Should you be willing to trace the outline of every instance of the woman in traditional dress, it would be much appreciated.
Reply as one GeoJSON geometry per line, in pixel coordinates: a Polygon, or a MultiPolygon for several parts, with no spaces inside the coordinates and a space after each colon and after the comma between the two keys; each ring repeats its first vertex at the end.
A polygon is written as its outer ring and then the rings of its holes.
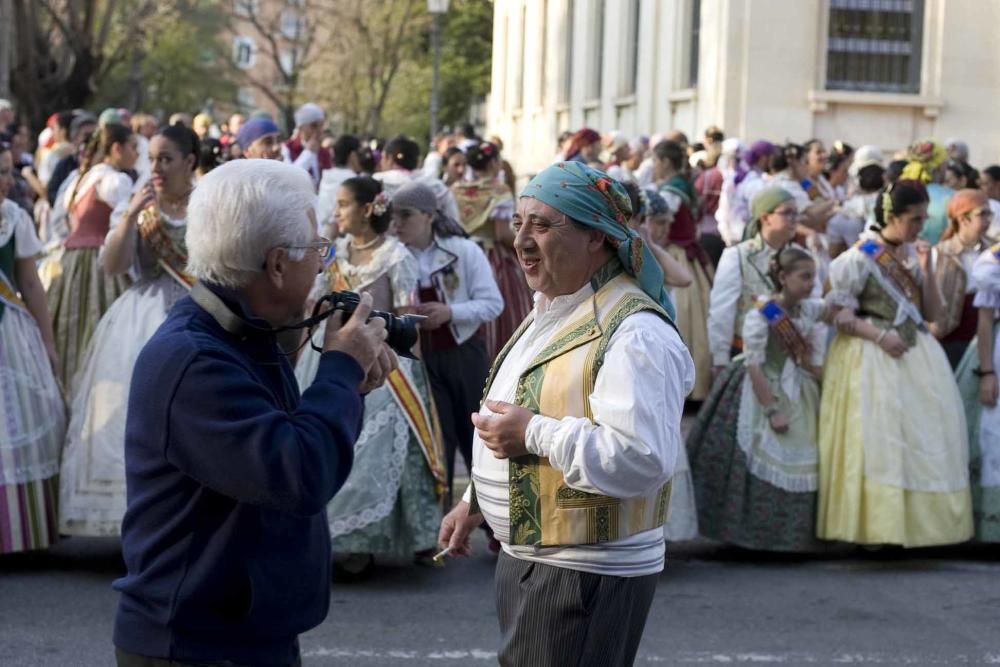
{"type": "MultiPolygon", "coordinates": [[[[795,235],[798,210],[792,195],[780,187],[767,187],[754,196],[747,231],[751,238],[723,252],[712,291],[708,326],[715,382],[701,408],[685,443],[694,482],[700,529],[703,535],[760,549],[771,534],[770,517],[750,515],[749,511],[766,512],[771,500],[780,501],[783,491],[747,474],[751,471],[749,455],[735,444],[744,399],[747,368],[743,354],[746,349],[743,337],[746,316],[754,310],[759,299],[775,293],[776,287],[772,275],[772,260],[780,250],[789,246],[795,235]],[[747,507],[745,493],[748,486],[753,490],[754,508],[747,507]]],[[[792,531],[772,547],[784,549],[812,548],[800,542],[800,530],[792,531]]],[[[745,419],[751,414],[748,410],[742,414],[745,419]]],[[[751,435],[745,435],[746,442],[750,442],[751,435]]],[[[759,338],[754,342],[759,350],[759,338]]]]}
{"type": "MultiPolygon", "coordinates": [[[[327,507],[333,547],[341,574],[355,576],[370,573],[375,557],[402,558],[425,558],[436,546],[441,513],[439,501],[445,482],[441,434],[425,368],[420,360],[399,358],[399,369],[390,375],[385,385],[365,396],[365,424],[355,448],[354,466],[344,485],[327,507]]],[[[346,290],[371,293],[374,309],[401,314],[412,312],[416,301],[418,264],[404,245],[387,233],[391,221],[388,200],[379,182],[369,177],[347,178],[337,192],[334,218],[341,235],[336,242],[334,260],[317,279],[314,299],[331,292],[346,290]]],[[[321,355],[308,345],[297,362],[296,375],[303,390],[313,382],[321,355]]],[[[312,341],[321,348],[326,323],[313,332],[312,341]]]]}
{"type": "Polygon", "coordinates": [[[93,135],[83,155],[78,177],[67,186],[65,207],[70,220],[70,233],[63,243],[64,252],[61,259],[61,274],[54,278],[48,292],[57,351],[61,362],[59,377],[64,388],[69,391],[97,323],[114,301],[127,289],[131,282],[127,275],[107,275],[100,266],[99,253],[109,229],[112,211],[121,204],[128,201],[134,184],[125,171],[133,167],[138,157],[135,137],[130,128],[114,123],[104,126],[93,135]]]}
{"type": "Polygon", "coordinates": [[[987,195],[980,190],[964,189],[955,193],[950,199],[947,209],[949,224],[934,252],[935,275],[944,301],[943,317],[930,325],[931,332],[941,341],[952,367],[956,369],[972,339],[976,338],[978,315],[974,305],[975,287],[971,277],[972,268],[977,259],[989,245],[986,235],[992,221],[992,213],[987,195]]]}
{"type": "Polygon", "coordinates": [[[817,530],[819,538],[874,545],[891,544],[912,547],[958,543],[971,538],[973,530],[968,465],[968,440],[961,399],[944,351],[927,330],[926,322],[940,319],[941,307],[929,243],[917,241],[927,215],[928,195],[922,183],[902,179],[882,194],[874,229],[831,264],[828,302],[835,311],[845,309],[857,315],[838,328],[827,357],[821,406],[819,504],[817,530]]]}
{"type": "Polygon", "coordinates": [[[198,158],[198,142],[194,132],[179,124],[162,130],[150,141],[151,179],[128,200],[121,202],[111,216],[111,227],[100,255],[105,275],[114,276],[132,272],[139,279],[112,304],[97,326],[71,394],[71,417],[63,456],[60,485],[60,532],[68,535],[119,536],[126,505],[124,446],[127,405],[133,367],[141,350],[162,323],[173,304],[187,292],[193,281],[186,275],[185,216],[198,158]]]}
{"type": "Polygon", "coordinates": [[[1000,366],[1000,243],[981,254],[973,266],[971,277],[977,288],[974,304],[978,311],[978,337],[968,348],[958,370],[958,382],[965,405],[969,431],[970,463],[975,531],[976,539],[986,542],[1000,542],[1000,410],[997,371],[1000,366]]]}
{"type": "Polygon", "coordinates": [[[706,326],[714,268],[707,254],[699,242],[698,224],[694,213],[698,208],[691,182],[682,173],[685,161],[684,147],[674,141],[662,141],[654,147],[654,184],[667,203],[673,217],[665,248],[675,260],[684,265],[694,278],[690,286],[674,288],[671,293],[677,312],[676,322],[679,332],[688,346],[696,367],[696,381],[688,400],[701,401],[707,396],[711,385],[711,371],[712,363],[706,326]]]}
{"type": "Polygon", "coordinates": [[[514,235],[510,225],[515,206],[513,195],[507,186],[497,180],[500,167],[499,150],[495,145],[484,142],[469,148],[466,155],[467,162],[476,176],[473,181],[454,184],[452,190],[458,203],[461,224],[472,239],[480,244],[485,250],[504,301],[504,309],[500,316],[485,325],[486,346],[489,360],[493,360],[533,307],[532,292],[528,287],[513,247],[514,235]]]}
{"type": "Polygon", "coordinates": [[[713,426],[695,445],[703,462],[707,456],[715,460],[698,470],[699,508],[709,520],[702,523],[703,535],[750,549],[781,551],[814,551],[822,548],[815,531],[818,450],[819,385],[826,348],[825,304],[821,299],[808,297],[814,291],[816,263],[809,252],[797,246],[785,246],[772,257],[769,276],[777,291],[759,300],[745,316],[743,328],[744,354],[734,359],[732,374],[742,376],[738,383],[730,381],[728,401],[735,403],[737,417],[713,426]]]}
{"type": "Polygon", "coordinates": [[[57,512],[59,455],[65,431],[65,408],[53,370],[57,359],[45,294],[36,273],[35,257],[43,250],[30,217],[6,196],[12,182],[13,157],[9,147],[0,144],[0,554],[45,548],[57,541],[57,512]]]}

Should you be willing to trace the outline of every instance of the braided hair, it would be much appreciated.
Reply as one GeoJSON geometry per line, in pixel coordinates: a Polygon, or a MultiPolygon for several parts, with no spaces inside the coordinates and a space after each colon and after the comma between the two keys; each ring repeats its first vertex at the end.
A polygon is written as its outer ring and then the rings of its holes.
{"type": "Polygon", "coordinates": [[[117,144],[125,144],[133,134],[132,128],[120,123],[110,123],[101,127],[93,133],[84,149],[80,162],[79,173],[69,200],[67,210],[71,210],[79,193],[79,188],[85,176],[94,165],[104,160],[110,153],[113,146],[117,144]]]}
{"type": "Polygon", "coordinates": [[[870,230],[877,232],[884,230],[887,224],[889,215],[900,215],[912,207],[929,203],[929,196],[927,190],[923,183],[916,180],[902,179],[888,185],[880,191],[879,197],[874,208],[875,220],[870,230]]]}
{"type": "Polygon", "coordinates": [[[781,284],[779,278],[780,274],[788,272],[794,269],[795,265],[804,261],[815,263],[813,256],[806,250],[798,246],[791,244],[786,244],[775,253],[770,260],[768,270],[768,276],[776,293],[781,290],[781,284]]]}

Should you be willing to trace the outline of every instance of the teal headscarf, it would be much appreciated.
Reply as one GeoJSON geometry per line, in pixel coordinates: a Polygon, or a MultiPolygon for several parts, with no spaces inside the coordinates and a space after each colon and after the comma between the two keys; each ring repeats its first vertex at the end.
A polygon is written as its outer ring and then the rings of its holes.
{"type": "Polygon", "coordinates": [[[627,273],[635,279],[643,291],[662,307],[674,320],[676,311],[664,286],[664,276],[660,265],[636,232],[627,227],[627,223],[632,215],[631,204],[627,193],[622,185],[602,172],[579,162],[568,161],[555,164],[543,170],[530,181],[520,196],[534,198],[556,209],[576,222],[603,232],[612,246],[616,248],[618,257],[627,273]]]}

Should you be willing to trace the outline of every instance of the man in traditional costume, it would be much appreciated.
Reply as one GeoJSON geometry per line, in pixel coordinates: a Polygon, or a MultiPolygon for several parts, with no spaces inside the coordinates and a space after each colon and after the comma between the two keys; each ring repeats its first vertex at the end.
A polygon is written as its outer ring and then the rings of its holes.
{"type": "Polygon", "coordinates": [[[497,606],[502,635],[500,665],[560,666],[565,665],[632,665],[664,560],[664,527],[671,491],[670,481],[681,440],[680,424],[683,402],[694,381],[694,364],[672,322],[673,313],[659,265],[627,223],[632,213],[625,189],[606,175],[579,162],[561,162],[542,171],[525,188],[513,219],[516,252],[530,286],[537,292],[534,308],[497,358],[487,383],[485,404],[472,420],[476,428],[471,486],[443,523],[439,539],[454,554],[469,553],[469,534],[485,518],[502,546],[496,573],[497,606]]]}

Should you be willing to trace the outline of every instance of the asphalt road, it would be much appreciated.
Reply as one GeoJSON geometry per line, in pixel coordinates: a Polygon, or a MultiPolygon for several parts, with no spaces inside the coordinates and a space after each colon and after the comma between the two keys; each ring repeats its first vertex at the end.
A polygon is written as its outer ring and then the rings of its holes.
{"type": "MultiPolygon", "coordinates": [[[[671,546],[636,664],[745,664],[823,665],[832,664],[1000,664],[1000,548],[975,546],[928,551],[873,553],[847,548],[844,552],[813,559],[786,558],[745,553],[704,542],[671,546]]],[[[493,558],[480,539],[473,558],[452,560],[441,570],[402,564],[380,565],[371,581],[335,585],[330,613],[325,623],[302,637],[305,666],[341,666],[436,667],[496,664],[497,629],[492,594],[493,558]]],[[[113,664],[111,626],[116,599],[109,583],[122,571],[116,540],[68,539],[46,554],[0,557],[0,665],[7,667],[62,665],[84,666],[113,664]]]]}

